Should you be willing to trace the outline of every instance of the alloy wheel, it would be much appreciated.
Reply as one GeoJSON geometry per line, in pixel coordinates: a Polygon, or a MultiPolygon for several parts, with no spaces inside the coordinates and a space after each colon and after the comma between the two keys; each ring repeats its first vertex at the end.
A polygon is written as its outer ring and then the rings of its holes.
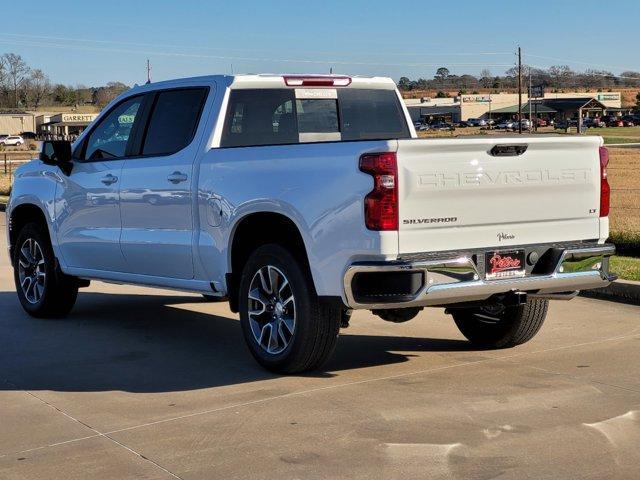
{"type": "Polygon", "coordinates": [[[248,315],[250,327],[254,338],[263,350],[269,354],[275,355],[284,351],[290,343],[295,332],[296,322],[295,300],[291,286],[288,280],[282,271],[271,265],[267,265],[260,268],[255,274],[251,280],[248,297],[248,315]]]}
{"type": "Polygon", "coordinates": [[[31,237],[25,240],[20,249],[18,261],[18,270],[20,287],[27,301],[31,304],[37,304],[44,294],[46,277],[44,256],[41,248],[37,241],[31,237]]]}

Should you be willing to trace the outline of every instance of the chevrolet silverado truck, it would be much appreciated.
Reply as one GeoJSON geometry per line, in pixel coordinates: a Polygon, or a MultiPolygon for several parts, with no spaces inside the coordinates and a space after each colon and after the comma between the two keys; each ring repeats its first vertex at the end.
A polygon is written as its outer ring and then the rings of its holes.
{"type": "Polygon", "coordinates": [[[606,171],[609,155],[597,136],[491,136],[419,140],[394,82],[389,78],[309,75],[202,76],[134,87],[112,102],[73,144],[45,141],[39,157],[17,169],[7,210],[8,242],[18,296],[23,309],[34,317],[57,317],[70,313],[80,289],[94,280],[174,289],[201,294],[208,300],[225,300],[237,314],[249,350],[260,364],[275,372],[290,373],[319,368],[334,350],[340,328],[347,326],[353,310],[365,309],[390,322],[411,320],[425,307],[444,307],[467,339],[480,348],[509,348],[530,340],[542,326],[550,299],[571,299],[581,290],[607,286],[612,279],[608,261],[615,248],[605,242],[608,236],[609,188],[606,171]]]}

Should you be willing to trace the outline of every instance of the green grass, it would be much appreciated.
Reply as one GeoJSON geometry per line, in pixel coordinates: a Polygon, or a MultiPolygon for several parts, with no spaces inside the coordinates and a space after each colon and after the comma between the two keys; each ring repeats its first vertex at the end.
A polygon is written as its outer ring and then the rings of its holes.
{"type": "Polygon", "coordinates": [[[620,278],[628,280],[640,281],[640,258],[631,257],[613,256],[610,261],[610,271],[619,275],[620,278]]]}
{"type": "Polygon", "coordinates": [[[640,138],[624,137],[611,137],[605,136],[604,139],[604,145],[615,144],[636,143],[640,143],[640,138]]]}

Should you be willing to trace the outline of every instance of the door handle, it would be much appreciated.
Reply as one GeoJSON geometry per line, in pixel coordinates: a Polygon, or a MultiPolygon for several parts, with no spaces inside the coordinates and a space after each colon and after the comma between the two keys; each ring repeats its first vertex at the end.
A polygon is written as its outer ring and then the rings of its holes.
{"type": "Polygon", "coordinates": [[[167,177],[167,180],[172,183],[177,184],[183,182],[184,182],[188,179],[187,175],[178,171],[175,171],[167,177]]]}
{"type": "Polygon", "coordinates": [[[106,185],[110,185],[118,181],[118,177],[111,174],[105,175],[107,176],[102,177],[101,182],[106,185]]]}

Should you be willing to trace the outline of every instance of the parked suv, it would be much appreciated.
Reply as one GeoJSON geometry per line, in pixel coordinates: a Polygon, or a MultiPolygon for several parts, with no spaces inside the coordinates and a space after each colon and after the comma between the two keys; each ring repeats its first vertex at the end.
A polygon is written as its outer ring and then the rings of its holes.
{"type": "Polygon", "coordinates": [[[240,313],[240,324],[250,352],[267,369],[288,374],[317,368],[330,356],[354,309],[368,309],[386,321],[403,322],[413,318],[425,307],[444,307],[470,342],[480,348],[509,348],[530,340],[542,326],[550,299],[571,299],[579,290],[607,286],[612,279],[607,266],[613,247],[604,243],[608,235],[609,188],[606,173],[608,158],[600,137],[484,137],[419,139],[393,80],[375,77],[247,75],[191,78],[135,87],[109,104],[73,145],[62,141],[44,141],[40,157],[18,168],[7,209],[8,241],[18,298],[25,311],[36,317],[66,316],[75,303],[78,291],[93,279],[182,290],[229,302],[231,311],[240,313]]]}
{"type": "Polygon", "coordinates": [[[1,143],[6,146],[20,146],[24,144],[24,140],[21,136],[17,135],[15,136],[8,136],[2,140],[0,140],[0,144],[1,143]]]}

